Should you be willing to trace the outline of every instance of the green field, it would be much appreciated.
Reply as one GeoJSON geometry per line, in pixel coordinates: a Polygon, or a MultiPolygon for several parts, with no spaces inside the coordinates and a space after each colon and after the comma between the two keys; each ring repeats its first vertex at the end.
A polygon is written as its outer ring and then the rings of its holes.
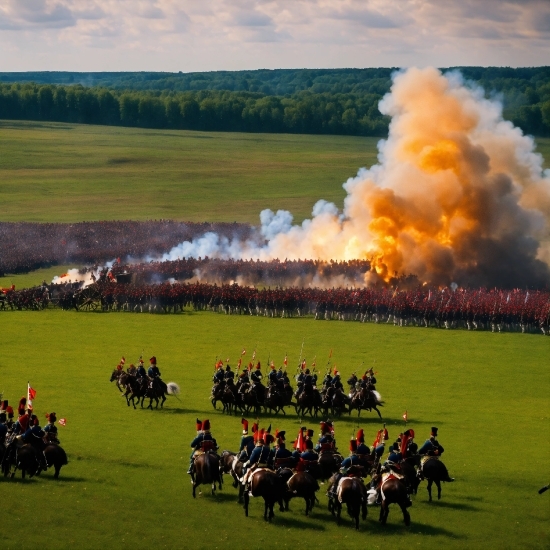
{"type": "Polygon", "coordinates": [[[1,221],[44,221],[67,222],[108,219],[156,219],[165,218],[194,221],[233,221],[259,223],[259,211],[265,208],[290,209],[299,221],[310,216],[313,204],[321,197],[341,205],[345,194],[341,185],[361,167],[375,163],[377,139],[357,137],[167,131],[51,123],[13,122],[0,121],[0,200],[3,206],[0,216],[1,221]]]}
{"type": "MultiPolygon", "coordinates": [[[[168,131],[54,123],[0,121],[0,221],[38,221],[71,222],[111,219],[132,219],[137,220],[165,218],[194,221],[233,221],[259,223],[259,211],[265,208],[290,210],[298,222],[310,216],[313,204],[321,197],[342,206],[345,193],[341,185],[361,167],[375,164],[377,138],[333,136],[168,131]]],[[[540,139],[538,145],[550,168],[550,139],[540,139]]]]}
{"type": "MultiPolygon", "coordinates": [[[[164,547],[169,548],[290,547],[387,548],[391,546],[433,548],[549,548],[550,494],[538,495],[537,490],[547,483],[550,464],[548,338],[536,335],[476,333],[353,323],[317,322],[310,319],[271,319],[200,313],[174,315],[92,314],[47,310],[40,312],[1,312],[2,352],[0,359],[0,388],[13,404],[25,393],[27,379],[37,391],[35,409],[41,417],[53,409],[68,422],[58,430],[70,460],[56,483],[50,471],[33,480],[0,480],[2,499],[9,511],[0,531],[2,548],[61,548],[164,547]],[[229,484],[214,498],[206,490],[194,502],[186,469],[197,417],[209,418],[221,448],[235,449],[240,439],[240,419],[213,411],[208,398],[215,356],[230,357],[234,363],[244,345],[249,357],[255,346],[264,365],[269,353],[280,365],[286,352],[291,365],[296,364],[303,337],[305,357],[322,365],[332,347],[334,364],[347,376],[362,363],[376,365],[379,390],[387,403],[383,410],[392,441],[403,428],[402,414],[406,409],[420,444],[433,424],[439,427],[445,462],[457,482],[443,486],[443,500],[429,504],[424,482],[411,508],[412,526],[405,528],[399,511],[392,508],[386,528],[377,524],[378,509],[371,508],[357,535],[347,517],[339,529],[326,509],[325,486],[319,493],[320,506],[306,519],[303,501],[292,501],[290,513],[277,513],[272,526],[262,521],[263,504],[253,499],[248,520],[236,502],[236,492],[229,484]],[[155,353],[165,380],[178,382],[182,387],[181,402],[169,397],[165,411],[129,410],[108,377],[121,355],[134,362],[143,350],[147,358],[155,353]]],[[[370,441],[381,424],[371,413],[357,423],[356,417],[336,420],[336,434],[340,448],[346,452],[348,436],[360,425],[370,441]]],[[[289,413],[286,418],[262,418],[262,425],[286,430],[291,439],[299,428],[299,418],[289,413]]]]}

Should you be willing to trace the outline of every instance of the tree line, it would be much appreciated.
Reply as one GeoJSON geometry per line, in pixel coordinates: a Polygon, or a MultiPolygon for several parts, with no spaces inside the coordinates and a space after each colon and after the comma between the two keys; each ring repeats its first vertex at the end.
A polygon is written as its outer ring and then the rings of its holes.
{"type": "MultiPolygon", "coordinates": [[[[378,112],[378,101],[390,90],[392,68],[375,69],[322,69],[235,71],[220,71],[204,73],[86,73],[45,72],[27,73],[0,73],[0,118],[54,121],[159,128],[259,132],[273,132],[386,136],[389,119],[378,112]]],[[[504,116],[529,134],[550,137],[550,67],[524,68],[458,67],[466,80],[483,86],[487,96],[501,98],[504,108],[504,116]]]]}
{"type": "Polygon", "coordinates": [[[37,120],[137,127],[221,131],[362,135],[369,136],[382,136],[387,133],[388,121],[378,110],[377,106],[381,96],[376,94],[359,95],[353,94],[314,94],[310,92],[302,92],[291,97],[269,96],[260,93],[220,91],[178,92],[120,91],[93,87],[26,84],[0,84],[0,118],[18,120],[37,120]]]}

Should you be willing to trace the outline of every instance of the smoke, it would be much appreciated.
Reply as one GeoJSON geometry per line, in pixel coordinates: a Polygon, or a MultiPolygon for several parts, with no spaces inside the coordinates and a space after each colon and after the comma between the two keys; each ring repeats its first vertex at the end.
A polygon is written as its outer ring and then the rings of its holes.
{"type": "Polygon", "coordinates": [[[52,280],[52,284],[63,284],[71,282],[72,283],[83,283],[81,288],[84,288],[95,282],[91,275],[98,276],[98,272],[94,272],[93,270],[88,270],[70,269],[65,273],[59,276],[55,276],[52,280]]]}
{"type": "Polygon", "coordinates": [[[502,117],[502,105],[496,101],[485,99],[483,90],[466,86],[458,72],[444,75],[435,68],[413,69],[394,74],[392,89],[380,102],[380,111],[391,117],[388,139],[379,143],[378,164],[360,171],[343,185],[347,195],[342,213],[334,204],[321,200],[315,204],[311,218],[298,225],[292,225],[292,215],[286,211],[262,210],[260,233],[264,240],[233,240],[211,233],[173,248],[163,259],[205,256],[230,259],[308,259],[331,260],[370,259],[378,277],[387,280],[395,274],[414,274],[423,282],[449,285],[453,280],[461,285],[544,286],[550,282],[549,258],[550,174],[542,169],[542,157],[536,153],[534,141],[502,117]]]}

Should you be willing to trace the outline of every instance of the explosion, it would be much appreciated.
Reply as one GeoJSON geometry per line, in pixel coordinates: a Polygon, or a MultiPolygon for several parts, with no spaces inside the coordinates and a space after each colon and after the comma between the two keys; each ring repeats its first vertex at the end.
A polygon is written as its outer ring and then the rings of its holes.
{"type": "Polygon", "coordinates": [[[378,164],[360,171],[343,185],[347,195],[342,213],[334,204],[321,200],[314,206],[312,219],[293,226],[290,212],[265,210],[260,214],[263,242],[228,240],[210,232],[195,240],[178,245],[162,259],[192,256],[243,259],[299,259],[336,260],[369,259],[377,275],[387,281],[396,274],[414,274],[422,282],[445,286],[456,280],[461,286],[476,285],[510,287],[529,285],[541,287],[550,283],[549,253],[550,235],[550,173],[542,171],[542,157],[536,153],[533,140],[503,118],[501,103],[484,98],[483,90],[467,87],[458,73],[444,75],[435,68],[413,69],[395,74],[391,91],[380,103],[380,111],[391,117],[388,139],[379,143],[378,164]]]}

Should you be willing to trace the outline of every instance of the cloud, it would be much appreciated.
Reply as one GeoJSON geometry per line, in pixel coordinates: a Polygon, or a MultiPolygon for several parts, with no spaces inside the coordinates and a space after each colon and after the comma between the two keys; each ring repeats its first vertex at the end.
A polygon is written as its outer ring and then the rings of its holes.
{"type": "Polygon", "coordinates": [[[170,0],[2,0],[0,4],[0,45],[5,52],[20,52],[19,56],[8,53],[0,64],[0,70],[28,70],[37,68],[31,57],[31,51],[40,51],[40,68],[75,70],[201,70],[294,67],[390,66],[429,65],[443,66],[476,64],[491,65],[547,65],[547,40],[550,36],[550,0],[365,0],[170,0]],[[95,58],[96,47],[112,48],[112,58],[95,58]]]}

